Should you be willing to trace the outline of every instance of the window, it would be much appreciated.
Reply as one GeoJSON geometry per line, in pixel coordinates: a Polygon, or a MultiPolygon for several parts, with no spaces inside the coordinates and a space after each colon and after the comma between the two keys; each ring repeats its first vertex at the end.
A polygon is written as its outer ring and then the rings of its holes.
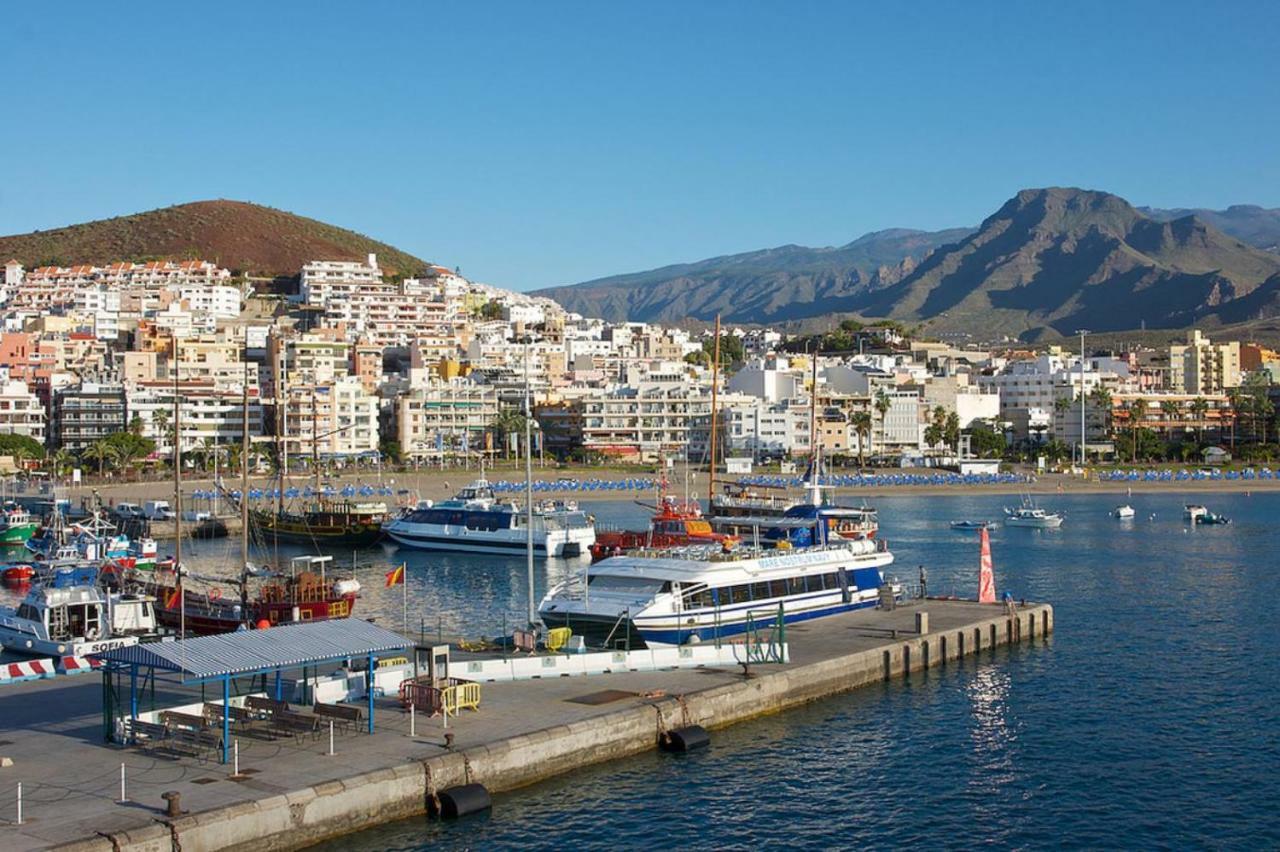
{"type": "Polygon", "coordinates": [[[741,585],[736,585],[731,588],[731,602],[735,604],[750,602],[750,589],[749,585],[743,584],[741,585]]]}

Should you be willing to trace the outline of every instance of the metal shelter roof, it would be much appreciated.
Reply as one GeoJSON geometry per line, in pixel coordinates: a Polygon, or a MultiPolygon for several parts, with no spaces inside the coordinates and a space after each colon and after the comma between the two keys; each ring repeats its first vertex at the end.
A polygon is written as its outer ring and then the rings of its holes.
{"type": "Polygon", "coordinates": [[[146,643],[107,651],[93,656],[105,662],[147,667],[181,673],[184,679],[201,680],[294,667],[408,648],[413,643],[396,633],[366,621],[355,619],[338,619],[311,623],[284,625],[262,630],[243,631],[169,642],[146,643]]]}

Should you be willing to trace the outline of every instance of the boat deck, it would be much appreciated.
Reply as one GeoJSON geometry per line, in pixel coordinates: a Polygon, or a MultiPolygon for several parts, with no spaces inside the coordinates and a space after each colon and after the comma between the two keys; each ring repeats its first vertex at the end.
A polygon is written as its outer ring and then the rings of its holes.
{"type": "MultiPolygon", "coordinates": [[[[12,758],[13,765],[0,770],[0,823],[4,824],[3,848],[27,849],[85,840],[78,848],[111,850],[110,836],[129,831],[130,843],[161,829],[164,791],[181,792],[183,809],[196,814],[346,780],[349,793],[357,775],[447,756],[440,719],[417,716],[417,738],[408,738],[409,720],[394,697],[376,699],[377,734],[345,733],[335,739],[336,756],[328,756],[328,732],[317,738],[268,740],[252,733],[239,735],[239,763],[244,778],[231,780],[232,766],[185,757],[180,759],[102,743],[101,677],[92,675],[0,686],[0,756],[12,758]],[[23,782],[23,826],[14,825],[16,783],[23,782]],[[126,765],[128,802],[120,803],[120,764],[126,765]]],[[[658,689],[693,701],[709,690],[760,683],[780,666],[756,666],[760,679],[745,682],[741,670],[703,669],[624,673],[485,684],[479,712],[466,711],[448,723],[454,752],[488,746],[487,755],[497,754],[514,737],[540,731],[552,736],[566,725],[630,713],[652,702],[640,694],[658,689]]],[[[825,667],[813,665],[883,648],[887,676],[891,653],[899,654],[905,640],[915,638],[916,611],[929,612],[930,636],[959,636],[1006,614],[1002,608],[961,601],[930,600],[889,611],[860,611],[786,628],[791,657],[789,680],[825,667]]],[[[199,691],[167,689],[157,692],[157,706],[174,705],[199,697],[199,691]]],[[[1022,617],[1052,619],[1048,608],[1028,605],[1022,617]]],[[[822,697],[816,673],[804,697],[822,697]]],[[[954,643],[949,653],[944,645],[934,664],[956,656],[954,643]]],[[[1032,621],[1032,634],[1052,629],[1032,621]]],[[[536,779],[520,775],[507,787],[536,779]]],[[[416,783],[422,784],[420,762],[416,783]]]]}

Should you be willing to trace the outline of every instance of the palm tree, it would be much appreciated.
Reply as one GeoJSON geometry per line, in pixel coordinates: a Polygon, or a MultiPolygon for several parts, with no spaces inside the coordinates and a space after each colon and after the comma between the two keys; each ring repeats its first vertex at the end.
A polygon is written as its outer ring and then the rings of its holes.
{"type": "Polygon", "coordinates": [[[874,399],[873,406],[879,415],[882,434],[884,433],[885,421],[887,414],[892,407],[892,403],[888,393],[884,388],[880,388],[876,393],[874,399]]]}
{"type": "Polygon", "coordinates": [[[1166,399],[1160,401],[1160,408],[1163,418],[1166,422],[1166,435],[1167,439],[1172,440],[1174,425],[1175,420],[1179,419],[1180,407],[1176,401],[1166,399]]]}
{"type": "Polygon", "coordinates": [[[936,447],[943,443],[945,436],[946,412],[942,406],[936,406],[931,413],[931,419],[924,432],[924,438],[928,449],[936,447]]]}
{"type": "Polygon", "coordinates": [[[959,416],[957,412],[952,411],[946,414],[943,429],[943,439],[954,453],[958,453],[958,445],[961,433],[959,416]]]}
{"type": "Polygon", "coordinates": [[[1137,454],[1136,455],[1138,431],[1141,427],[1141,424],[1147,413],[1147,401],[1140,397],[1133,400],[1128,407],[1128,412],[1132,434],[1132,461],[1136,464],[1137,454]]]}
{"type": "Polygon", "coordinates": [[[99,440],[83,449],[81,454],[84,458],[97,461],[99,476],[103,476],[108,462],[114,462],[117,457],[116,449],[104,440],[99,440]]]}
{"type": "Polygon", "coordinates": [[[65,449],[60,449],[46,457],[52,473],[55,477],[65,474],[74,464],[75,458],[71,452],[65,449]]]}
{"type": "Polygon", "coordinates": [[[865,467],[865,451],[866,445],[869,440],[873,425],[873,420],[869,411],[858,411],[851,416],[851,423],[858,438],[859,466],[860,470],[865,467]]]}
{"type": "Polygon", "coordinates": [[[1203,443],[1203,429],[1206,415],[1210,407],[1208,401],[1202,397],[1197,397],[1191,402],[1190,409],[1196,423],[1198,443],[1203,443]]]}

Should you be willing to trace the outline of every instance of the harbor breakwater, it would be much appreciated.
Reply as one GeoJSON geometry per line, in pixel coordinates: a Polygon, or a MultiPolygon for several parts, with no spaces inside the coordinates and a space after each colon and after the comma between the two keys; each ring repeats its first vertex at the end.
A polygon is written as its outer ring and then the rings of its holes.
{"type": "Polygon", "coordinates": [[[919,631],[886,630],[882,643],[850,653],[837,653],[811,663],[758,667],[747,677],[682,694],[650,698],[590,718],[544,728],[454,750],[290,792],[156,822],[148,827],[100,835],[56,848],[77,852],[230,850],[293,849],[426,812],[439,790],[476,782],[495,792],[507,791],[582,767],[656,748],[662,732],[693,725],[716,729],[878,682],[899,678],[999,647],[1045,639],[1054,629],[1053,607],[1047,604],[1025,604],[1012,611],[965,602],[930,600],[914,608],[919,631]],[[931,614],[937,629],[928,629],[931,614]]]}

